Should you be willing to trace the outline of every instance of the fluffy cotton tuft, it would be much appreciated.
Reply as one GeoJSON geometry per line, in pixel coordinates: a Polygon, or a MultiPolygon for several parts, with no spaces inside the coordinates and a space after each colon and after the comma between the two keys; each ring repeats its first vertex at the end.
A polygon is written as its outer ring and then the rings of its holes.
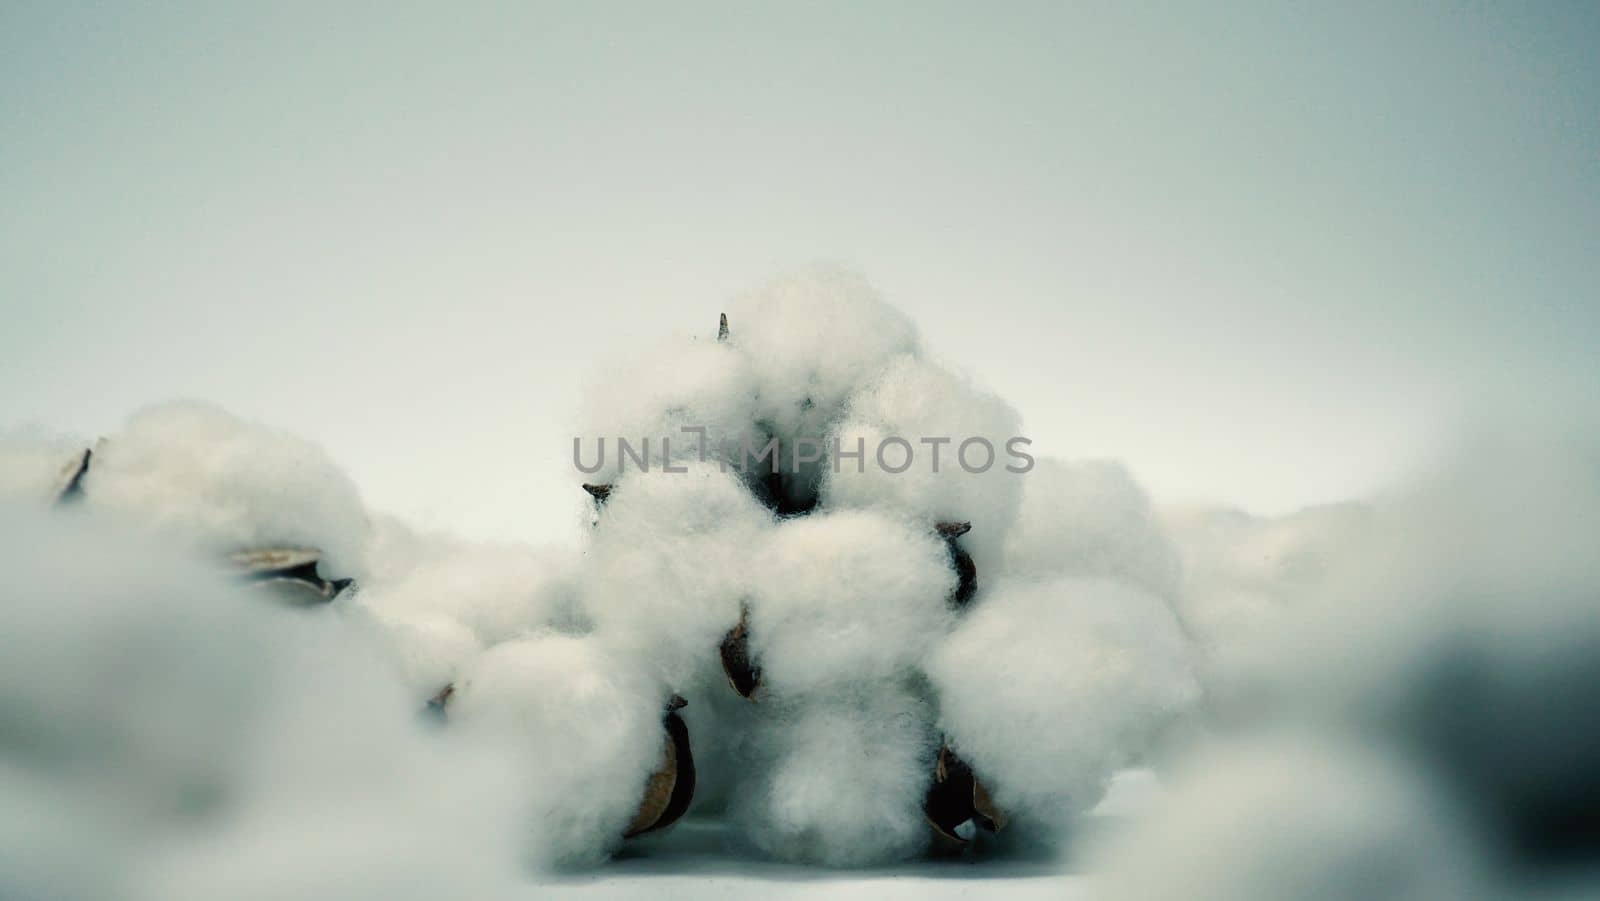
{"type": "Polygon", "coordinates": [[[607,483],[636,467],[631,458],[623,459],[617,440],[626,439],[631,449],[657,468],[665,461],[702,460],[702,436],[697,432],[683,432],[683,428],[704,429],[704,460],[722,460],[725,444],[741,449],[747,436],[754,442],[757,436],[757,384],[749,358],[730,345],[705,338],[679,338],[630,356],[605,379],[587,391],[579,434],[579,461],[587,468],[604,462],[598,473],[574,472],[583,482],[607,483]]]}
{"type": "Polygon", "coordinates": [[[185,401],[150,407],[135,414],[96,454],[83,486],[89,504],[212,556],[265,547],[308,547],[321,550],[323,577],[359,576],[364,573],[364,548],[371,528],[355,484],[315,445],[278,430],[241,420],[213,405],[185,401]]]}
{"type": "Polygon", "coordinates": [[[1107,581],[1064,578],[1047,581],[1006,583],[993,588],[929,660],[928,673],[940,700],[940,722],[954,751],[970,764],[1004,811],[1044,826],[1057,826],[1095,806],[1115,771],[1138,762],[1160,730],[1197,699],[1182,634],[1165,602],[1127,585],[1107,581]]]}
{"type": "Polygon", "coordinates": [[[932,712],[926,702],[893,686],[861,686],[828,699],[770,705],[761,709],[759,723],[738,761],[742,773],[734,789],[731,816],[742,837],[767,854],[783,860],[840,867],[873,865],[907,859],[925,850],[931,834],[922,807],[938,745],[930,727],[932,712]]]}
{"type": "Polygon", "coordinates": [[[489,649],[469,667],[457,684],[447,711],[452,728],[495,738],[511,749],[524,767],[529,784],[529,852],[541,865],[566,866],[596,863],[618,845],[643,796],[648,778],[661,763],[666,735],[662,724],[665,694],[627,662],[609,654],[592,638],[549,634],[506,643],[489,649]]]}
{"type": "Polygon", "coordinates": [[[1283,517],[1265,518],[1230,509],[1175,510],[1164,515],[1166,527],[1181,551],[1183,578],[1176,607],[1197,648],[1208,683],[1220,686],[1232,681],[1249,665],[1257,647],[1285,626],[1286,617],[1326,587],[1330,575],[1339,566],[1339,559],[1372,523],[1372,509],[1366,505],[1351,503],[1307,508],[1283,517]]]}
{"type": "Polygon", "coordinates": [[[1177,549],[1166,534],[1147,497],[1123,464],[1113,461],[1073,461],[1039,459],[1034,470],[1021,478],[1024,486],[1018,525],[1008,537],[1005,556],[1008,575],[1036,577],[1065,575],[1086,578],[1104,578],[1128,583],[1170,600],[1178,595],[1181,570],[1177,549]]]}
{"type": "Polygon", "coordinates": [[[679,691],[686,690],[702,671],[716,664],[717,648],[723,636],[735,626],[750,585],[750,558],[773,521],[770,512],[758,502],[734,472],[721,472],[716,464],[689,463],[684,473],[632,473],[617,483],[601,509],[586,560],[583,587],[586,608],[599,638],[679,691]]]}
{"type": "Polygon", "coordinates": [[[1007,442],[1021,435],[1019,417],[1009,405],[939,366],[910,357],[900,357],[850,399],[846,418],[833,432],[842,454],[864,449],[865,460],[830,459],[823,481],[822,502],[827,508],[874,508],[903,513],[930,524],[943,521],[970,522],[973,530],[960,540],[978,565],[980,577],[999,571],[1003,542],[1016,517],[1027,475],[1006,470],[1009,465],[1020,469],[1025,463],[1007,454],[1007,442]],[[911,448],[910,467],[892,472],[906,464],[906,446],[897,442],[882,446],[884,439],[902,438],[911,448]],[[961,466],[961,446],[970,440],[965,458],[975,473],[961,466]],[[923,440],[944,438],[950,441],[936,446],[923,440]]]}
{"type": "Polygon", "coordinates": [[[750,650],[761,671],[762,689],[788,693],[814,692],[845,683],[871,685],[891,682],[916,667],[929,648],[946,634],[955,618],[949,599],[957,581],[944,542],[930,530],[891,516],[865,511],[821,513],[779,524],[756,556],[749,608],[750,650]]]}
{"type": "MultiPolygon", "coordinates": [[[[756,380],[758,424],[792,456],[797,439],[822,442],[842,412],[847,398],[898,356],[920,352],[916,326],[901,312],[888,304],[859,272],[820,264],[770,282],[734,300],[728,310],[731,344],[748,360],[756,380]]],[[[822,469],[819,463],[805,464],[797,477],[784,480],[789,500],[801,502],[814,495],[822,469]]]]}

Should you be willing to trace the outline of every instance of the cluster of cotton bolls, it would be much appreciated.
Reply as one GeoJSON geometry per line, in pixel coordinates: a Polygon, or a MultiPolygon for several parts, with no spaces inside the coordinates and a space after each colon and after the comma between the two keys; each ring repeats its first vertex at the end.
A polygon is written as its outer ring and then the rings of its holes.
{"type": "Polygon", "coordinates": [[[1380,499],[1360,514],[1366,527],[1321,548],[1317,575],[1232,678],[1248,684],[1247,702],[1202,751],[1177,766],[1169,798],[1103,852],[1104,898],[1123,899],[1185,897],[1202,899],[1594,897],[1600,836],[1596,761],[1600,754],[1600,618],[1595,617],[1600,585],[1600,457],[1593,444],[1500,439],[1472,443],[1423,483],[1380,499]]]}
{"type": "Polygon", "coordinates": [[[1593,451],[1478,450],[1418,490],[1266,520],[1235,511],[1158,511],[1122,465],[1019,456],[1020,418],[1008,404],[928,356],[911,323],[854,273],[815,268],[735,300],[717,332],[665,342],[590,392],[584,440],[628,438],[633,450],[590,467],[574,448],[592,519],[578,547],[536,547],[426,534],[366,509],[352,481],[314,444],[199,403],[153,406],[95,445],[31,434],[0,435],[0,562],[12,599],[0,637],[0,895],[141,898],[487,895],[526,860],[545,867],[591,863],[690,814],[722,819],[735,843],[773,859],[859,867],[981,844],[1058,844],[1125,768],[1177,760],[1165,809],[1099,853],[1108,897],[1469,897],[1506,892],[1593,861],[1600,637],[1594,612],[1600,485],[1593,451]]]}
{"type": "Polygon", "coordinates": [[[303,617],[364,638],[391,670],[398,710],[445,722],[445,732],[507,750],[519,764],[515,832],[526,855],[547,866],[589,863],[692,812],[725,820],[738,842],[774,858],[839,866],[869,865],[967,845],[978,828],[1048,843],[1096,804],[1117,770],[1144,762],[1198,698],[1175,549],[1137,483],[1116,464],[1033,459],[1011,406],[928,356],[911,322],[853,272],[817,267],[735,299],[717,334],[675,339],[635,358],[591,391],[581,436],[633,444],[583,476],[594,520],[579,549],[484,543],[422,533],[365,509],[351,481],[315,445],[202,404],[170,404],[142,411],[93,449],[28,438],[0,444],[0,484],[9,495],[57,505],[146,535],[252,590],[271,584],[303,605],[329,601],[330,616],[303,617]],[[877,451],[887,438],[905,442],[886,459],[877,451]],[[744,450],[771,449],[763,463],[744,450]]]}
{"type": "Polygon", "coordinates": [[[1194,704],[1197,689],[1176,615],[1176,555],[1138,486],[1116,466],[1070,464],[996,455],[1023,447],[1019,416],[1008,404],[925,355],[913,324],[854,273],[818,267],[735,299],[716,339],[683,337],[630,360],[586,399],[588,447],[575,455],[598,508],[584,566],[583,601],[597,646],[689,701],[685,714],[699,759],[700,813],[725,814],[739,840],[777,858],[842,866],[878,863],[966,843],[973,821],[996,827],[1015,813],[1019,834],[1053,835],[1096,804],[1116,770],[1143,760],[1156,736],[1194,704]],[[950,812],[929,806],[953,768],[977,782],[950,812]],[[605,443],[621,438],[649,452],[605,457],[605,443]],[[975,816],[973,787],[994,816],[975,816]],[[885,438],[905,442],[879,457],[885,438]],[[771,446],[776,461],[748,454],[771,446]]]}

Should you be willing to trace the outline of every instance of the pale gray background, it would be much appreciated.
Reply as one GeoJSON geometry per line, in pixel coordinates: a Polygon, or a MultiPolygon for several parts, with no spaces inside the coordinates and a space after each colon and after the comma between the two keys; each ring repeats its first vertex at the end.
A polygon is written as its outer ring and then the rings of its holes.
{"type": "Polygon", "coordinates": [[[1016,403],[1041,454],[1122,456],[1163,500],[1222,499],[1269,512],[1371,490],[1407,467],[1455,420],[1508,412],[1587,416],[1596,406],[1600,328],[1600,4],[1292,4],[1146,8],[1053,4],[650,4],[641,6],[108,4],[0,2],[0,422],[97,435],[149,400],[198,395],[320,440],[355,475],[374,505],[473,534],[544,537],[570,527],[563,475],[579,388],[598,359],[667,329],[710,331],[726,296],[786,266],[821,257],[855,262],[920,323],[930,346],[1016,403]]]}

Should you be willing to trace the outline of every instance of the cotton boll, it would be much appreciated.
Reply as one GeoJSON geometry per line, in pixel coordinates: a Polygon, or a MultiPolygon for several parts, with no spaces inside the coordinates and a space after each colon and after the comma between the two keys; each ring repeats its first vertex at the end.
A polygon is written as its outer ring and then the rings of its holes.
{"type": "Polygon", "coordinates": [[[146,838],[206,816],[229,782],[234,762],[245,747],[251,712],[272,672],[259,627],[269,621],[232,608],[230,593],[213,575],[172,554],[82,519],[0,510],[0,580],[6,601],[0,633],[0,884],[20,897],[132,897],[135,891],[124,883],[146,838]]]}
{"type": "MultiPolygon", "coordinates": [[[[821,443],[840,414],[848,397],[898,355],[918,353],[919,341],[914,324],[902,313],[886,303],[859,272],[819,264],[771,282],[734,300],[728,310],[730,333],[728,342],[750,361],[758,392],[758,418],[768,434],[780,441],[782,452],[792,460],[799,439],[821,443]]],[[[801,465],[797,474],[784,478],[785,504],[804,508],[813,499],[823,468],[816,462],[801,465]]]]}
{"type": "Polygon", "coordinates": [[[942,521],[971,522],[972,530],[959,541],[977,563],[980,580],[999,572],[1003,542],[1016,517],[1027,475],[1006,470],[1008,465],[1022,466],[1007,454],[1007,441],[1021,434],[1017,413],[1005,402],[932,363],[901,356],[850,399],[846,417],[829,440],[838,440],[841,452],[866,451],[864,461],[831,458],[823,483],[822,500],[826,508],[880,508],[907,514],[930,524],[942,521]],[[906,462],[906,446],[882,442],[897,438],[910,444],[910,466],[896,473],[906,462]],[[926,444],[923,439],[950,439],[943,445],[926,444]]]}
{"type": "Polygon", "coordinates": [[[179,901],[192,898],[422,898],[457,889],[479,897],[510,886],[512,871],[498,836],[505,834],[504,776],[489,751],[433,742],[418,729],[413,710],[335,618],[309,618],[249,601],[239,589],[167,548],[82,517],[0,516],[0,572],[8,602],[0,642],[0,882],[8,896],[179,901]]]}
{"type": "Polygon", "coordinates": [[[220,557],[237,551],[269,547],[309,547],[322,551],[321,574],[327,578],[362,575],[369,525],[356,485],[315,445],[266,426],[245,422],[215,406],[194,402],[157,405],[140,411],[96,454],[83,486],[90,507],[114,513],[207,555],[220,557]]]}
{"type": "Polygon", "coordinates": [[[739,621],[741,604],[749,593],[750,557],[773,520],[770,513],[757,502],[734,472],[722,473],[716,464],[688,463],[685,472],[631,473],[615,485],[600,514],[582,574],[586,609],[603,641],[680,692],[689,688],[706,669],[717,666],[717,647],[723,636],[739,621]]]}
{"type": "Polygon", "coordinates": [[[1593,444],[1492,440],[1467,445],[1425,482],[1378,503],[1369,529],[1325,591],[1310,599],[1276,643],[1271,675],[1287,716],[1309,717],[1351,732],[1377,733],[1417,754],[1499,843],[1496,849],[1525,867],[1592,862],[1600,849],[1595,799],[1600,797],[1600,718],[1600,617],[1596,616],[1600,577],[1600,455],[1593,444]]]}
{"type": "Polygon", "coordinates": [[[596,473],[576,472],[583,482],[610,483],[640,464],[623,456],[617,439],[626,439],[629,447],[654,469],[666,462],[689,460],[722,460],[725,445],[735,447],[735,457],[747,438],[755,437],[757,386],[749,358],[726,343],[705,339],[678,338],[630,356],[610,371],[610,377],[591,387],[586,395],[580,425],[577,463],[585,468],[604,463],[596,473]]]}
{"type": "Polygon", "coordinates": [[[664,735],[662,721],[665,692],[628,663],[610,654],[593,638],[548,634],[497,645],[479,657],[458,682],[447,709],[452,729],[495,739],[512,749],[530,777],[528,847],[534,859],[546,865],[567,866],[597,862],[618,845],[640,802],[648,779],[662,762],[664,735]]]}
{"type": "Polygon", "coordinates": [[[1112,461],[1072,461],[1041,458],[1032,471],[1021,478],[1024,486],[1018,523],[1009,536],[1006,547],[1006,572],[1019,576],[1065,575],[1123,581],[1168,600],[1178,595],[1181,569],[1177,551],[1151,507],[1147,496],[1122,464],[1112,461]]]}
{"type": "Polygon", "coordinates": [[[957,581],[946,546],[932,531],[887,515],[865,511],[842,511],[786,521],[773,530],[755,558],[749,610],[750,652],[761,671],[761,691],[794,694],[814,692],[842,684],[881,684],[911,673],[931,646],[945,636],[955,618],[949,599],[957,581]]]}
{"type": "Polygon", "coordinates": [[[1431,901],[1501,897],[1486,885],[1470,832],[1461,830],[1459,814],[1405,761],[1373,749],[1353,746],[1328,735],[1282,735],[1229,743],[1190,762],[1189,771],[1147,821],[1117,839],[1090,867],[1097,872],[1095,896],[1114,901],[1153,901],[1180,897],[1197,901],[1274,901],[1291,898],[1319,901],[1362,901],[1373,898],[1431,901]]]}
{"type": "Polygon", "coordinates": [[[1039,582],[1008,582],[995,586],[929,659],[927,672],[940,701],[940,722],[950,744],[988,788],[1003,812],[1045,827],[1058,827],[1097,804],[1114,772],[1139,761],[1158,732],[1196,700],[1197,689],[1189,667],[1184,640],[1168,606],[1158,598],[1119,582],[1063,578],[1039,582]]]}
{"type": "Polygon", "coordinates": [[[421,729],[413,707],[388,677],[342,634],[338,620],[303,618],[293,625],[296,667],[278,677],[275,692],[259,713],[272,726],[256,734],[228,788],[230,803],[246,815],[186,832],[144,866],[148,898],[175,901],[227,898],[243,901],[282,899],[431,899],[462,891],[481,898],[510,891],[517,886],[516,812],[509,801],[521,777],[501,749],[460,736],[421,729]]]}
{"type": "Polygon", "coordinates": [[[930,727],[933,712],[926,702],[894,685],[860,685],[840,694],[797,702],[762,704],[760,725],[751,736],[740,760],[741,776],[735,790],[731,816],[742,838],[763,852],[779,859],[839,867],[857,867],[903,860],[923,852],[931,835],[922,808],[938,743],[930,727]]]}

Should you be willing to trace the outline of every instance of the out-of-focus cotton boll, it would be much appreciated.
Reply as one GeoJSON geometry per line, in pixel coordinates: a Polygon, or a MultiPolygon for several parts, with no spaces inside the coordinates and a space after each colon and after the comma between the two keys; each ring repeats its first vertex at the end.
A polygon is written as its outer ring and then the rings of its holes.
{"type": "Polygon", "coordinates": [[[761,705],[759,726],[749,737],[740,759],[741,775],[734,792],[731,814],[741,837],[765,853],[783,860],[843,867],[888,863],[912,857],[926,848],[931,834],[922,807],[938,744],[929,724],[933,714],[927,702],[892,685],[860,686],[829,698],[761,705]]]}
{"type": "Polygon", "coordinates": [[[1178,594],[1181,569],[1177,549],[1164,530],[1145,493],[1122,464],[1114,461],[1071,461],[1040,459],[1033,470],[1020,478],[1024,486],[1018,523],[1007,539],[1006,573],[1018,576],[1064,575],[1124,581],[1169,600],[1178,594]]]}
{"type": "Polygon", "coordinates": [[[85,523],[35,515],[0,514],[0,574],[6,599],[0,625],[0,886],[8,897],[132,897],[136,892],[122,883],[147,830],[153,834],[211,816],[245,744],[251,706],[259,703],[269,674],[258,611],[231,610],[229,591],[194,565],[85,523]]]}
{"type": "Polygon", "coordinates": [[[580,423],[578,461],[586,468],[604,462],[598,473],[575,472],[584,482],[607,483],[640,466],[631,457],[624,458],[616,441],[620,438],[653,469],[670,460],[721,460],[725,445],[734,447],[733,460],[746,440],[757,441],[756,418],[757,386],[749,358],[729,345],[707,338],[679,338],[632,355],[610,370],[611,376],[588,390],[580,423]]]}
{"type": "Polygon", "coordinates": [[[631,473],[615,485],[599,516],[583,572],[584,604],[600,639],[680,692],[689,688],[698,673],[717,664],[717,645],[739,620],[741,604],[749,591],[750,559],[772,521],[771,513],[752,496],[735,472],[721,472],[717,464],[686,463],[687,473],[631,473]]]}
{"type": "MultiPolygon", "coordinates": [[[[758,421],[770,436],[780,439],[782,452],[792,461],[798,438],[821,443],[841,414],[847,398],[897,356],[919,352],[919,340],[915,326],[903,313],[886,303],[860,272],[832,266],[818,265],[770,282],[734,300],[729,309],[730,343],[750,361],[758,392],[758,421]]],[[[802,464],[797,475],[784,479],[790,502],[802,502],[814,496],[823,468],[820,462],[802,464]]]]}
{"type": "Polygon", "coordinates": [[[1429,901],[1488,898],[1471,838],[1460,829],[1460,815],[1403,761],[1323,735],[1269,737],[1225,745],[1189,762],[1188,772],[1144,822],[1114,840],[1090,867],[1099,874],[1093,895],[1111,901],[1157,901],[1179,897],[1199,901],[1275,901],[1292,898],[1313,901],[1366,901],[1374,898],[1429,901]]]}
{"type": "Polygon", "coordinates": [[[1195,701],[1198,693],[1183,637],[1165,601],[1122,583],[1065,578],[1039,582],[1009,582],[993,587],[929,659],[928,674],[940,697],[940,721],[953,750],[969,764],[1003,811],[1043,827],[1059,826],[1096,805],[1115,771],[1139,762],[1156,735],[1195,701]]]}
{"type": "Polygon", "coordinates": [[[21,430],[0,430],[0,501],[39,506],[51,502],[64,477],[79,461],[86,445],[63,438],[21,430]]]}
{"type": "Polygon", "coordinates": [[[421,898],[463,888],[476,896],[508,886],[514,874],[501,843],[509,812],[500,800],[506,771],[495,768],[493,752],[436,741],[418,730],[413,710],[335,618],[303,616],[256,602],[197,564],[92,519],[0,517],[0,565],[7,601],[0,636],[0,893],[7,897],[153,899],[298,897],[312,899],[421,898]]]}
{"type": "Polygon", "coordinates": [[[610,654],[593,638],[549,634],[501,644],[483,653],[461,678],[449,705],[450,726],[504,743],[514,753],[529,778],[527,848],[533,859],[545,865],[568,866],[598,862],[619,843],[642,798],[648,778],[661,763],[665,738],[662,722],[666,694],[627,661],[610,654]]]}
{"type": "Polygon", "coordinates": [[[149,407],[137,413],[95,456],[83,488],[91,507],[111,511],[162,536],[185,543],[201,553],[215,556],[264,547],[310,547],[322,551],[321,574],[328,578],[364,575],[364,548],[371,528],[355,484],[315,445],[281,431],[242,420],[211,404],[184,402],[149,407]]]}
{"type": "Polygon", "coordinates": [[[1193,640],[1197,642],[1208,684],[1225,685],[1256,664],[1253,659],[1261,644],[1285,626],[1285,616],[1325,588],[1340,559],[1371,524],[1372,510],[1368,505],[1351,503],[1313,507],[1282,517],[1264,518],[1229,509],[1172,510],[1163,517],[1169,533],[1178,545],[1183,568],[1183,583],[1177,599],[1178,611],[1193,640]]]}
{"type": "Polygon", "coordinates": [[[248,812],[244,819],[187,831],[146,865],[150,898],[165,901],[312,899],[432,899],[463,891],[480,898],[511,891],[517,878],[516,812],[507,797],[522,778],[503,751],[462,736],[421,733],[415,709],[380,668],[373,666],[331,619],[293,622],[296,666],[276,677],[273,696],[260,712],[278,726],[255,733],[227,790],[230,804],[248,812]]]}
{"type": "Polygon", "coordinates": [[[1600,847],[1595,805],[1600,792],[1600,647],[1600,459],[1594,448],[1480,442],[1470,447],[1428,482],[1379,506],[1371,529],[1333,584],[1294,624],[1293,635],[1278,642],[1277,673],[1285,704],[1347,730],[1379,733],[1416,753],[1483,823],[1509,854],[1525,863],[1592,862],[1600,847]]]}
{"type": "Polygon", "coordinates": [[[830,459],[822,490],[823,505],[830,508],[881,508],[907,514],[931,524],[943,521],[970,522],[973,530],[959,540],[977,564],[980,578],[999,572],[1003,542],[1016,517],[1027,475],[1006,470],[1023,464],[1007,454],[1007,441],[1020,435],[1020,422],[1015,410],[998,397],[979,390],[963,379],[935,364],[902,356],[850,399],[846,417],[834,432],[842,453],[865,452],[865,460],[830,459]],[[895,441],[879,450],[883,440],[898,438],[910,444],[910,465],[898,473],[890,470],[906,465],[907,447],[895,441]],[[936,446],[923,440],[950,439],[936,446]]]}
{"type": "Polygon", "coordinates": [[[755,558],[749,612],[750,652],[761,671],[761,688],[787,694],[813,692],[843,683],[883,684],[912,671],[933,644],[945,636],[955,618],[949,599],[957,581],[946,546],[931,530],[892,516],[866,511],[840,511],[786,521],[773,530],[755,558]]]}

